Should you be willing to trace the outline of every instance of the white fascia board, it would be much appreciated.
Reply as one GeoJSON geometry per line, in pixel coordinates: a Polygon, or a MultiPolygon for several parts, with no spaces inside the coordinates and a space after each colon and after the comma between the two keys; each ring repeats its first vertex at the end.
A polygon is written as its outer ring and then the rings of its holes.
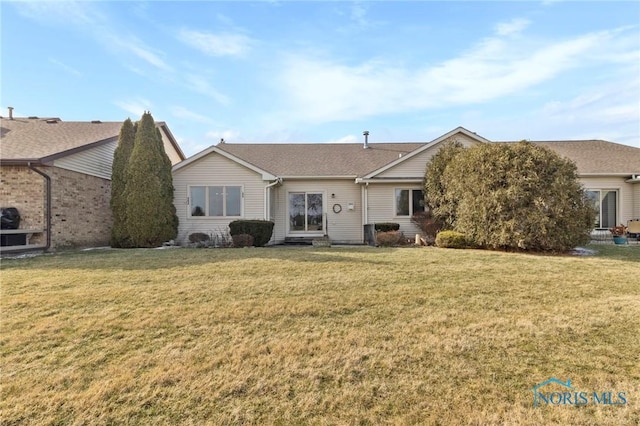
{"type": "Polygon", "coordinates": [[[286,180],[284,179],[299,180],[335,180],[352,179],[356,179],[356,175],[344,176],[337,175],[335,176],[280,176],[281,179],[286,180]]]}
{"type": "Polygon", "coordinates": [[[357,178],[355,183],[362,184],[367,184],[372,183],[370,184],[381,183],[422,183],[424,178],[357,178]]]}
{"type": "Polygon", "coordinates": [[[481,143],[490,143],[490,141],[460,126],[418,148],[412,152],[403,156],[384,166],[364,176],[365,179],[371,178],[415,156],[456,134],[461,133],[481,143]]]}
{"type": "Polygon", "coordinates": [[[225,151],[220,149],[215,146],[212,146],[173,166],[172,173],[201,159],[212,153],[216,153],[222,156],[262,175],[262,179],[272,181],[278,178],[274,175],[261,169],[252,164],[245,161],[225,151]]]}

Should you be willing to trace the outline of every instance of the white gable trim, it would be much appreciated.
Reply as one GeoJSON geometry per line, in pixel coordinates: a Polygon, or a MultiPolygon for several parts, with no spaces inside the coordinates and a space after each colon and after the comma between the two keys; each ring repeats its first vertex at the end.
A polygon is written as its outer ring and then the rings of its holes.
{"type": "Polygon", "coordinates": [[[434,146],[459,133],[461,133],[470,138],[482,143],[489,143],[490,141],[462,127],[457,127],[449,132],[407,154],[388,164],[362,177],[362,180],[371,179],[387,170],[392,168],[401,163],[417,155],[434,146]]]}
{"type": "Polygon", "coordinates": [[[251,170],[261,175],[263,180],[267,180],[271,181],[277,179],[276,176],[251,164],[215,146],[212,146],[204,150],[177,164],[172,167],[172,173],[195,162],[207,156],[212,153],[218,154],[251,170]]]}

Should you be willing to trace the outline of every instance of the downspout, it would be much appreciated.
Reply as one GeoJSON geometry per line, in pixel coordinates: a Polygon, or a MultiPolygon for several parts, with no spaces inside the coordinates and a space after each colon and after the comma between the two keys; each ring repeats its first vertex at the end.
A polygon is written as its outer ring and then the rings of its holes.
{"type": "Polygon", "coordinates": [[[51,181],[51,177],[42,171],[36,168],[29,162],[27,165],[29,169],[35,172],[40,175],[45,179],[46,185],[46,216],[45,220],[46,224],[46,244],[44,250],[47,251],[51,246],[51,218],[52,206],[51,181]]]}
{"type": "Polygon", "coordinates": [[[278,177],[275,181],[265,186],[265,190],[264,197],[265,200],[264,205],[264,220],[270,220],[269,216],[270,210],[270,202],[269,193],[271,188],[281,183],[283,179],[279,178],[278,177]]]}

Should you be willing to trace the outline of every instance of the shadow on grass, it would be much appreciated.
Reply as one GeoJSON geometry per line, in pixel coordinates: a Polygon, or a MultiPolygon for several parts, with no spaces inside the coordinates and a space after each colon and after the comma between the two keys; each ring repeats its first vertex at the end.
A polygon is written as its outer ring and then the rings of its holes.
{"type": "Polygon", "coordinates": [[[352,247],[337,248],[285,247],[260,247],[262,248],[195,249],[191,248],[157,249],[100,249],[88,251],[73,251],[47,254],[26,258],[7,258],[2,260],[2,270],[31,268],[44,269],[93,269],[116,270],[150,270],[180,268],[227,262],[240,262],[253,259],[265,259],[277,262],[347,263],[359,264],[364,263],[375,265],[390,264],[384,257],[398,249],[390,248],[352,247]]]}
{"type": "Polygon", "coordinates": [[[616,260],[635,262],[640,262],[640,244],[618,245],[592,244],[587,246],[587,248],[596,252],[594,256],[598,258],[602,258],[616,260]]]}

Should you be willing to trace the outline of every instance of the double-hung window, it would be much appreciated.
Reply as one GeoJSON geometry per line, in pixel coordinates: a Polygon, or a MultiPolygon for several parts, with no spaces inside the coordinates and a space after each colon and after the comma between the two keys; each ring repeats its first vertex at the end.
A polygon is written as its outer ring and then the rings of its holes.
{"type": "Polygon", "coordinates": [[[243,192],[241,186],[190,186],[189,208],[191,217],[242,217],[242,208],[243,192]]]}
{"type": "Polygon", "coordinates": [[[593,202],[596,212],[595,228],[611,228],[617,225],[617,207],[618,193],[616,190],[596,189],[588,189],[586,192],[587,197],[593,202]]]}
{"type": "Polygon", "coordinates": [[[395,190],[395,216],[413,216],[415,213],[424,211],[424,194],[422,190],[412,189],[403,189],[399,188],[395,190]]]}

